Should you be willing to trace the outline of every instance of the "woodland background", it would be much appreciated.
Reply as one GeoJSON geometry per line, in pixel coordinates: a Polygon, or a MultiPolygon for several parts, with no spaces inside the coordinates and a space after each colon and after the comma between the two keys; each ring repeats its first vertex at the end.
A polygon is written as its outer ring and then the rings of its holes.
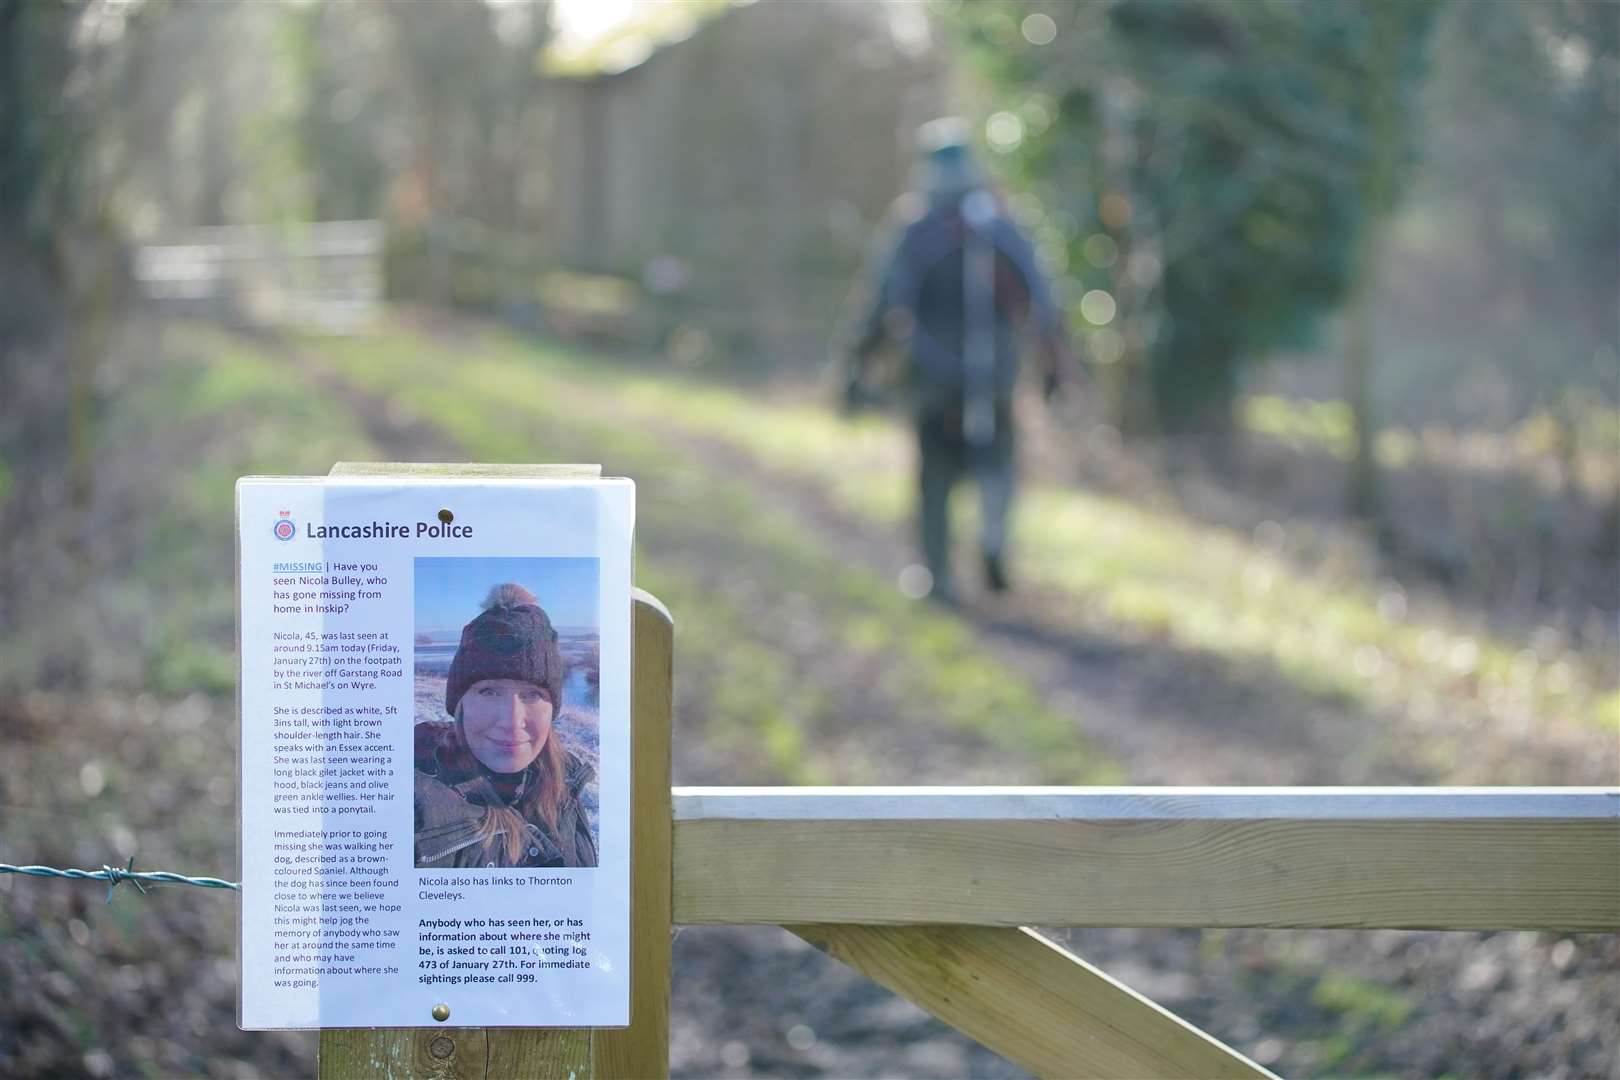
{"type": "MultiPolygon", "coordinates": [[[[236,840],[231,482],[242,473],[324,473],[334,460],[596,461],[639,482],[638,580],[677,618],[677,783],[1616,784],[1620,770],[1620,10],[1610,3],[1313,2],[450,4],[0,0],[0,720],[11,766],[0,773],[0,861],[80,866],[120,863],[230,876],[236,840]],[[1049,409],[1023,400],[1025,475],[1011,597],[970,594],[951,611],[908,600],[895,585],[911,551],[911,440],[899,415],[838,416],[828,374],[894,200],[910,183],[916,124],[960,114],[1052,277],[1089,377],[1049,409]],[[153,285],[176,264],[197,268],[180,289],[153,285]]],[[[1620,1076],[1620,948],[1614,935],[1121,931],[1064,934],[1080,955],[1288,1075],[1620,1076]]],[[[0,1074],[279,1076],[313,1071],[313,1037],[235,1031],[234,905],[219,893],[102,896],[84,885],[0,876],[0,1074]]],[[[777,931],[684,930],[677,940],[672,1068],[681,1076],[1018,1075],[1010,1066],[777,931]]]]}

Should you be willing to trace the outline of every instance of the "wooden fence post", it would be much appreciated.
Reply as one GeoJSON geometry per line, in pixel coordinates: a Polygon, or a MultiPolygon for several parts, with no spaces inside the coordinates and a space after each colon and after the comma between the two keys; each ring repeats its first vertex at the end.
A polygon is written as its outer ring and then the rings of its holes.
{"type": "MultiPolygon", "coordinates": [[[[464,1080],[540,1080],[556,1076],[587,1080],[652,1080],[668,1076],[672,857],[671,762],[673,624],[669,613],[653,595],[634,589],[632,604],[631,800],[631,949],[630,1026],[624,1029],[485,1028],[329,1029],[320,1033],[319,1066],[320,1080],[464,1080]]],[[[476,466],[339,464],[331,475],[437,475],[451,481],[458,475],[490,475],[476,466]]],[[[541,467],[506,466],[499,475],[558,475],[541,467]]]]}

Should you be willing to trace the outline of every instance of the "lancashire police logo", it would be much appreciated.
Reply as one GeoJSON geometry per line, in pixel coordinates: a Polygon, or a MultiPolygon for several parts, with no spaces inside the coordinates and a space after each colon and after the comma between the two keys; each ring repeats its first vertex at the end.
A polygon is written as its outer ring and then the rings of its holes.
{"type": "Polygon", "coordinates": [[[281,541],[290,541],[297,535],[296,524],[291,518],[289,511],[281,511],[280,516],[273,526],[274,535],[281,541]]]}

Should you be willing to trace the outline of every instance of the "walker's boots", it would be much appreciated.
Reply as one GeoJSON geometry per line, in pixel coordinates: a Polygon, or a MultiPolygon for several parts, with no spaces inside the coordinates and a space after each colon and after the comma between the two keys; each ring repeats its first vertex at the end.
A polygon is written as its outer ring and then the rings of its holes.
{"type": "Polygon", "coordinates": [[[999,593],[1009,591],[1010,585],[1003,558],[1000,554],[986,554],[984,558],[984,572],[986,584],[991,591],[999,593]]]}

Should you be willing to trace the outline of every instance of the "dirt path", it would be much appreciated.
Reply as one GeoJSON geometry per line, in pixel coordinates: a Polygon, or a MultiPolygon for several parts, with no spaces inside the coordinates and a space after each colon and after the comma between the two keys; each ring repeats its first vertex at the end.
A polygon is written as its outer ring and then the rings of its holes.
{"type": "MultiPolygon", "coordinates": [[[[1035,582],[1002,596],[970,589],[956,614],[975,629],[981,646],[1073,717],[1077,732],[1125,765],[1131,783],[1195,785],[1411,785],[1516,783],[1612,784],[1620,764],[1609,738],[1577,727],[1481,731],[1474,717],[1441,715],[1418,725],[1398,712],[1370,710],[1353,701],[1311,693],[1256,660],[1248,665],[1115,625],[1035,582]],[[1464,756],[1424,754],[1425,743],[1466,743],[1464,756]]],[[[800,522],[853,559],[893,576],[918,557],[911,537],[880,529],[834,505],[816,483],[772,471],[727,442],[695,434],[681,425],[638,414],[674,454],[709,473],[741,480],[754,492],[759,511],[800,522]]],[[[954,559],[959,567],[976,566],[977,552],[960,536],[954,559]]]]}
{"type": "MultiPolygon", "coordinates": [[[[1120,931],[1064,934],[1083,955],[1182,1015],[1285,1073],[1327,1075],[1375,1071],[1414,1075],[1613,1075],[1620,1041],[1605,1022],[1620,1004],[1620,951],[1614,935],[1575,937],[1373,932],[1120,931]]],[[[1345,706],[1314,701],[1272,678],[1148,640],[1122,641],[1088,624],[1055,598],[1027,589],[1006,600],[971,597],[962,611],[985,647],[1075,718],[1078,729],[1124,763],[1136,783],[1276,784],[1424,782],[1429,777],[1401,761],[1385,720],[1345,706]]],[[[671,1058],[679,1076],[1014,1076],[1018,1070],[779,930],[684,929],[676,939],[671,1058]]],[[[748,485],[761,513],[782,516],[854,560],[893,571],[911,560],[909,541],[842,513],[812,487],[773,474],[724,445],[663,424],[657,433],[679,460],[748,485]]],[[[306,363],[358,415],[382,452],[397,460],[457,460],[467,456],[429,423],[306,363]]],[[[876,690],[853,689],[850,706],[913,729],[883,764],[885,783],[915,782],[948,759],[911,758],[904,750],[937,737],[876,690]]],[[[726,759],[692,745],[677,756],[677,782],[727,782],[726,759]]],[[[735,575],[735,551],[694,550],[678,553],[681,567],[712,583],[735,575]]],[[[1008,760],[1004,782],[1020,782],[1021,764],[1008,760]]],[[[824,659],[809,651],[798,660],[809,666],[824,659]]]]}
{"type": "MultiPolygon", "coordinates": [[[[1077,732],[1125,765],[1130,783],[1195,785],[1390,784],[1426,782],[1420,770],[1379,751],[1384,739],[1382,720],[1348,707],[1325,704],[1260,671],[1240,671],[1214,655],[1193,653],[1147,637],[1126,641],[1098,627],[1059,597],[1027,585],[1003,596],[969,591],[956,613],[975,628],[980,644],[1073,718],[1077,732]]],[[[773,473],[722,441],[698,437],[674,424],[658,425],[659,438],[684,459],[699,463],[704,471],[744,481],[757,495],[760,511],[801,522],[856,561],[885,570],[892,577],[917,558],[910,538],[881,530],[837,508],[811,483],[773,473]]],[[[973,566],[976,553],[964,542],[955,553],[958,565],[973,566]]]]}

